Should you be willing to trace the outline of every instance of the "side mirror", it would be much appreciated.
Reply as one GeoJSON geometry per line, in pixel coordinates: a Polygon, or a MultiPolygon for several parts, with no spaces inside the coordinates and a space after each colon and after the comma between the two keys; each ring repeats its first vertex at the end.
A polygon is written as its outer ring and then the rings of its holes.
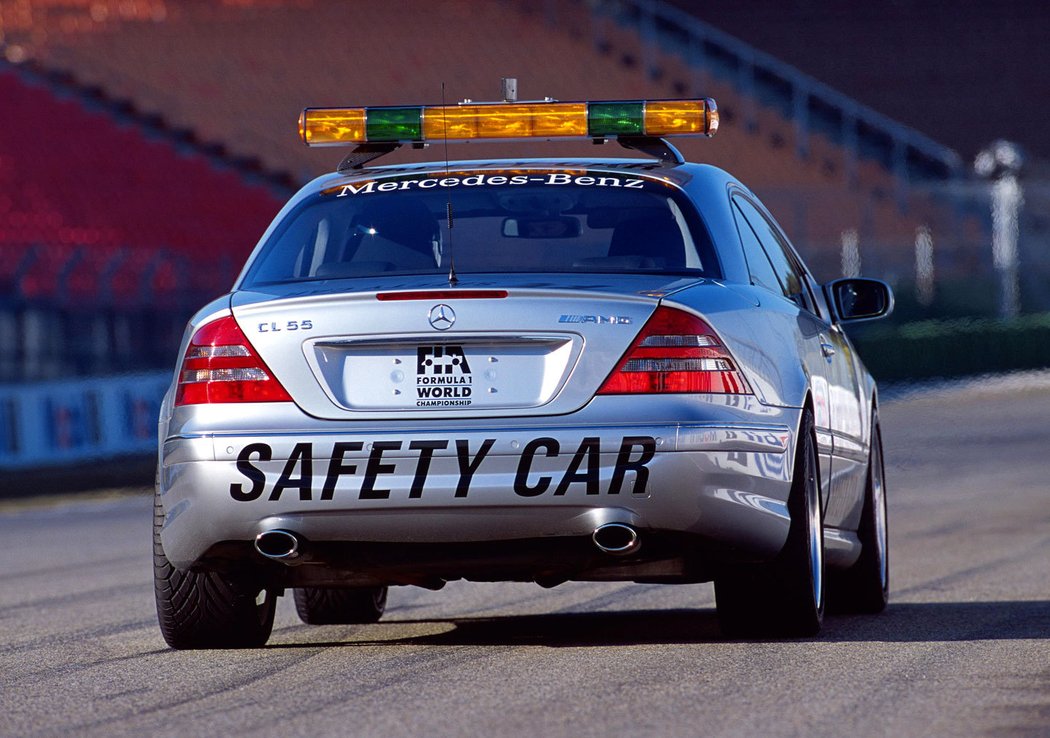
{"type": "Polygon", "coordinates": [[[855,322],[876,319],[887,316],[893,311],[894,299],[890,287],[882,281],[863,278],[847,278],[831,281],[823,286],[827,298],[840,322],[855,322]]]}

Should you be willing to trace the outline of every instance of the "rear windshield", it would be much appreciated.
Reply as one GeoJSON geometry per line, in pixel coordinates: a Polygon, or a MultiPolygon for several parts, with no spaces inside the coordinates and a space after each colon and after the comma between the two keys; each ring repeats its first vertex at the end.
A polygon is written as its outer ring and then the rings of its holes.
{"type": "Polygon", "coordinates": [[[307,198],[276,228],[250,267],[242,287],[294,281],[387,275],[448,273],[452,258],[457,274],[505,272],[657,272],[719,277],[711,240],[694,207],[679,190],[661,182],[620,173],[529,171],[411,175],[337,186],[307,198]]]}

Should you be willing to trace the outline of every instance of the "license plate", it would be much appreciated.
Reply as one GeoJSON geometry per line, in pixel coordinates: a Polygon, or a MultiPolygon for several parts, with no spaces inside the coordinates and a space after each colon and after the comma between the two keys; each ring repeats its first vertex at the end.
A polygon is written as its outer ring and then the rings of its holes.
{"type": "Polygon", "coordinates": [[[329,389],[348,409],[369,410],[447,410],[525,408],[543,405],[553,399],[568,373],[573,344],[570,339],[553,337],[474,340],[455,343],[367,343],[319,344],[315,347],[323,364],[341,366],[341,371],[325,372],[331,378],[329,389]]]}

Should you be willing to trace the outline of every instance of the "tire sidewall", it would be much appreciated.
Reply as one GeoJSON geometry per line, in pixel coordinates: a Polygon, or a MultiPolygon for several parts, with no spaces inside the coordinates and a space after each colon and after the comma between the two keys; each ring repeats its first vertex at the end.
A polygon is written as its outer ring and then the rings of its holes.
{"type": "Polygon", "coordinates": [[[803,448],[804,459],[800,471],[805,475],[801,485],[805,492],[805,539],[807,551],[810,604],[818,628],[822,621],[825,609],[827,588],[823,519],[823,503],[819,475],[819,464],[816,445],[815,430],[812,417],[807,411],[803,424],[803,434],[800,440],[806,444],[803,448]]]}
{"type": "Polygon", "coordinates": [[[792,603],[789,611],[784,614],[786,631],[798,635],[815,635],[822,625],[825,608],[827,589],[823,526],[823,501],[821,497],[815,428],[811,412],[807,408],[800,424],[792,489],[788,504],[791,521],[791,528],[779,561],[780,579],[785,590],[785,601],[792,603]]]}

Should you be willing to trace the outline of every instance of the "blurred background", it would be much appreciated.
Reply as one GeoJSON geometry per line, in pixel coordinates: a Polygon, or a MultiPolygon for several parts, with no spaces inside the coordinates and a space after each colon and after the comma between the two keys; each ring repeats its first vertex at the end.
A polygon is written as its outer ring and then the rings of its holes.
{"type": "MultiPolygon", "coordinates": [[[[228,289],[247,254],[286,198],[308,179],[336,166],[339,153],[302,147],[295,126],[302,107],[432,103],[465,99],[496,100],[501,76],[517,77],[520,98],[598,99],[714,96],[723,115],[716,138],[681,141],[685,157],[728,168],[763,197],[821,281],[858,274],[886,279],[897,290],[897,311],[892,320],[853,332],[866,362],[883,384],[1050,366],[1050,98],[1050,5],[1040,0],[872,0],[861,4],[829,0],[728,0],[724,2],[629,0],[0,0],[0,483],[14,491],[151,482],[158,404],[171,376],[184,323],[197,307],[228,289]]],[[[590,144],[458,146],[453,157],[598,154],[590,144]]],[[[383,162],[433,158],[438,153],[401,150],[383,162]]]]}

